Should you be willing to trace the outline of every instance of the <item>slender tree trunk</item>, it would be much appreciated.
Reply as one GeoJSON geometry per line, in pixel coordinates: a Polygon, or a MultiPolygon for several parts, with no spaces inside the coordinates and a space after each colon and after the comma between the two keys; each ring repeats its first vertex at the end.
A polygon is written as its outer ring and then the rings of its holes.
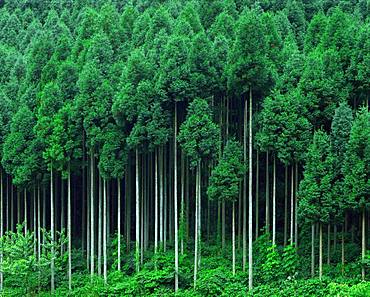
{"type": "Polygon", "coordinates": [[[118,242],[118,266],[118,271],[121,271],[121,181],[118,177],[117,182],[117,224],[118,242]]]}
{"type": "Polygon", "coordinates": [[[241,181],[239,187],[238,204],[238,220],[237,224],[238,228],[238,249],[239,251],[241,247],[242,229],[242,205],[243,187],[243,181],[241,181]]]}
{"type": "Polygon", "coordinates": [[[126,183],[126,187],[125,192],[126,190],[126,224],[126,243],[127,253],[131,252],[130,251],[131,237],[131,188],[131,179],[130,168],[131,170],[130,162],[130,158],[128,158],[127,175],[126,183]]]}
{"type": "Polygon", "coordinates": [[[293,234],[294,230],[294,171],[294,167],[292,164],[291,171],[291,204],[290,229],[290,241],[292,245],[294,242],[293,234]]]}
{"type": "Polygon", "coordinates": [[[294,235],[295,243],[295,247],[298,248],[298,210],[297,212],[298,206],[298,194],[297,196],[298,188],[298,162],[295,162],[295,206],[294,204],[295,212],[295,220],[294,218],[295,225],[294,223],[295,231],[295,237],[294,235]]]}
{"type": "Polygon", "coordinates": [[[34,243],[34,255],[37,260],[37,243],[38,239],[37,234],[38,236],[37,229],[37,224],[36,211],[37,201],[36,192],[36,188],[34,184],[33,187],[33,223],[33,227],[34,243]]]}
{"type": "Polygon", "coordinates": [[[21,207],[20,203],[21,205],[20,198],[20,192],[18,188],[17,189],[17,224],[21,224],[22,223],[21,216],[21,207]]]}
{"type": "Polygon", "coordinates": [[[226,234],[225,225],[225,215],[226,217],[225,210],[225,202],[223,201],[221,202],[222,210],[222,250],[226,249],[225,248],[225,232],[226,234]]]}
{"type": "Polygon", "coordinates": [[[11,182],[11,205],[10,209],[11,215],[11,220],[10,224],[11,226],[11,230],[14,231],[14,187],[11,182]]]}
{"type": "Polygon", "coordinates": [[[71,216],[72,218],[71,211],[71,178],[70,165],[68,165],[68,179],[67,181],[68,185],[67,202],[68,206],[67,215],[68,235],[68,275],[69,291],[71,291],[72,287],[72,253],[71,255],[72,249],[72,231],[71,216]]]}
{"type": "Polygon", "coordinates": [[[53,168],[51,163],[50,189],[50,206],[51,204],[50,210],[50,214],[51,234],[51,291],[53,295],[55,288],[55,262],[54,241],[55,237],[54,226],[54,205],[53,184],[53,168]]]}
{"type": "Polygon", "coordinates": [[[181,155],[181,220],[180,218],[181,223],[180,227],[181,231],[181,255],[185,254],[184,253],[184,244],[185,218],[184,220],[185,212],[184,198],[185,194],[185,170],[184,166],[185,166],[184,158],[184,154],[182,152],[181,155]]]}
{"type": "Polygon", "coordinates": [[[164,200],[163,195],[163,162],[163,147],[161,147],[160,152],[160,216],[159,220],[160,226],[160,247],[161,251],[163,249],[164,235],[163,236],[164,225],[163,218],[164,220],[163,211],[163,204],[164,200]]]}
{"type": "Polygon", "coordinates": [[[154,253],[156,254],[158,250],[158,147],[155,151],[155,194],[154,209],[155,213],[154,218],[155,221],[154,226],[154,253]]]}
{"type": "Polygon", "coordinates": [[[270,200],[269,196],[270,192],[269,185],[269,152],[267,149],[266,156],[266,183],[265,204],[266,202],[265,211],[265,232],[269,233],[270,231],[270,200]]]}
{"type": "Polygon", "coordinates": [[[334,238],[333,249],[334,253],[336,252],[337,244],[337,224],[334,224],[334,231],[333,238],[334,236],[333,240],[334,238]]]}
{"type": "Polygon", "coordinates": [[[199,237],[198,229],[199,223],[198,225],[199,217],[199,179],[200,175],[199,170],[199,161],[196,173],[196,197],[195,216],[195,233],[194,262],[194,290],[196,287],[197,281],[198,261],[198,255],[199,257],[198,250],[199,240],[198,235],[199,237]]]}
{"type": "Polygon", "coordinates": [[[83,137],[82,144],[82,151],[83,149],[82,156],[83,160],[82,161],[82,220],[81,225],[82,225],[81,229],[82,245],[82,251],[83,255],[85,253],[86,241],[86,198],[87,200],[86,193],[86,176],[85,170],[86,172],[85,165],[85,161],[86,163],[85,156],[85,149],[84,132],[81,134],[83,134],[82,139],[83,137]]]}
{"type": "MultiPolygon", "coordinates": [[[[364,263],[366,251],[366,231],[365,233],[366,226],[366,212],[365,207],[363,207],[362,212],[362,249],[362,260],[364,263]]],[[[362,280],[365,281],[365,266],[363,263],[362,268],[362,280]]]]}
{"type": "Polygon", "coordinates": [[[104,178],[103,181],[103,217],[104,215],[103,222],[103,271],[104,283],[107,284],[107,182],[104,178]]]}
{"type": "Polygon", "coordinates": [[[135,205],[136,203],[135,210],[135,218],[136,222],[135,231],[136,236],[135,237],[136,241],[135,248],[135,257],[136,271],[138,272],[140,268],[140,261],[139,263],[140,255],[140,209],[139,180],[139,155],[138,150],[137,148],[135,153],[136,155],[135,175],[136,177],[135,187],[136,197],[135,205]]]}
{"type": "Polygon", "coordinates": [[[177,201],[177,141],[176,137],[177,133],[177,105],[175,102],[175,109],[174,130],[174,198],[174,220],[175,252],[175,292],[179,291],[178,290],[178,273],[179,265],[178,260],[179,262],[178,255],[179,251],[178,250],[178,211],[177,206],[178,208],[177,201]]]}
{"type": "Polygon", "coordinates": [[[235,276],[236,257],[235,246],[235,203],[233,200],[232,207],[232,268],[233,276],[235,276]]]}
{"type": "MultiPolygon", "coordinates": [[[[43,225],[42,223],[44,230],[45,228],[45,232],[47,228],[46,223],[46,187],[47,186],[43,185],[43,225]]],[[[45,244],[45,236],[43,233],[43,244],[45,244]]]]}
{"type": "Polygon", "coordinates": [[[315,273],[315,225],[313,222],[311,225],[311,277],[314,277],[315,273]]]}
{"type": "Polygon", "coordinates": [[[273,160],[273,229],[272,240],[272,244],[275,245],[276,241],[276,157],[274,153],[273,160]]]}
{"type": "Polygon", "coordinates": [[[255,201],[255,238],[257,239],[259,236],[259,151],[257,148],[256,155],[256,181],[255,185],[256,189],[255,192],[256,196],[255,201]]]}
{"type": "Polygon", "coordinates": [[[284,169],[285,167],[285,174],[284,193],[284,246],[288,245],[287,244],[287,233],[288,225],[287,227],[288,222],[288,218],[287,220],[288,214],[288,202],[287,198],[288,194],[288,168],[285,164],[284,169]]]}
{"type": "MultiPolygon", "coordinates": [[[[1,167],[0,170],[0,238],[3,236],[4,232],[3,228],[4,220],[3,216],[4,212],[3,207],[3,171],[1,167]]],[[[3,289],[3,273],[1,269],[0,274],[0,291],[4,290],[3,289]]],[[[3,260],[3,249],[0,249],[0,265],[2,268],[3,260]]]]}
{"type": "Polygon", "coordinates": [[[91,211],[90,207],[91,197],[91,170],[90,165],[91,165],[89,161],[86,162],[88,163],[87,170],[87,176],[86,174],[87,183],[86,212],[86,252],[87,268],[89,272],[90,270],[90,264],[91,244],[91,239],[90,241],[91,236],[90,215],[91,211]]]}
{"type": "Polygon", "coordinates": [[[28,210],[27,203],[27,192],[25,188],[24,191],[24,231],[26,236],[27,234],[28,228],[27,224],[28,226],[27,215],[27,208],[28,210]]]}
{"type": "Polygon", "coordinates": [[[41,211],[40,194],[40,184],[38,184],[37,189],[37,207],[38,211],[37,222],[37,229],[38,247],[38,261],[40,261],[41,251],[41,233],[40,231],[41,227],[40,225],[41,221],[40,214],[41,216],[41,211]]]}
{"type": "MultiPolygon", "coordinates": [[[[64,230],[65,226],[65,214],[64,195],[64,181],[62,177],[61,179],[61,197],[60,201],[61,205],[60,224],[61,228],[60,229],[61,231],[64,230]]],[[[61,255],[63,255],[64,251],[64,244],[61,244],[61,255]]]]}
{"type": "Polygon", "coordinates": [[[331,229],[331,225],[329,222],[327,229],[328,236],[327,241],[327,264],[330,265],[330,245],[331,229]]]}
{"type": "Polygon", "coordinates": [[[253,229],[253,208],[252,185],[253,178],[252,155],[252,103],[253,105],[252,96],[252,89],[250,86],[250,97],[249,112],[250,116],[249,121],[249,204],[248,213],[249,223],[248,221],[249,227],[249,235],[248,233],[249,240],[249,244],[248,248],[249,250],[248,265],[249,271],[248,276],[249,274],[249,279],[248,283],[249,285],[249,289],[252,289],[253,285],[253,256],[252,251],[253,229]]]}
{"type": "Polygon", "coordinates": [[[323,248],[322,228],[322,224],[320,221],[319,226],[319,258],[319,278],[321,281],[322,277],[322,271],[323,253],[323,248]]]}
{"type": "Polygon", "coordinates": [[[94,275],[95,269],[94,265],[95,265],[94,259],[95,255],[95,249],[94,242],[95,238],[94,229],[95,225],[94,218],[95,217],[94,210],[94,172],[95,168],[94,163],[94,155],[93,150],[91,150],[90,157],[90,210],[90,271],[91,279],[94,275]]]}
{"type": "MultiPolygon", "coordinates": [[[[167,242],[167,226],[168,228],[167,221],[168,199],[168,190],[167,175],[168,171],[167,168],[167,164],[164,163],[163,182],[164,193],[163,198],[163,208],[164,206],[163,213],[163,217],[164,215],[163,222],[163,251],[166,252],[167,242]]],[[[167,156],[168,152],[167,148],[165,147],[165,156],[167,156]]],[[[165,157],[163,159],[164,162],[165,158],[165,157]]]]}
{"type": "Polygon", "coordinates": [[[98,183],[98,188],[99,186],[98,195],[99,202],[98,213],[98,243],[97,241],[98,249],[98,257],[97,259],[98,273],[99,277],[102,273],[102,244],[102,240],[103,218],[102,220],[103,213],[102,215],[103,209],[103,187],[101,174],[99,172],[98,183]]]}
{"type": "MultiPolygon", "coordinates": [[[[247,244],[247,238],[246,240],[247,234],[247,176],[245,172],[244,176],[243,185],[243,272],[245,272],[246,266],[247,244]]],[[[247,98],[245,98],[244,118],[243,137],[243,142],[244,160],[244,164],[247,165],[247,117],[248,105],[247,98]]]]}

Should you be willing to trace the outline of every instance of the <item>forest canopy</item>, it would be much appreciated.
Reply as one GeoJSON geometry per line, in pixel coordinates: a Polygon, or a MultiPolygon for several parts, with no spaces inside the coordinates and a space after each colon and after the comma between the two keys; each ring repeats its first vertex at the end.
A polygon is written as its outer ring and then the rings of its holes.
{"type": "Polygon", "coordinates": [[[54,0],[50,1],[2,0],[0,9],[0,295],[15,296],[370,296],[370,244],[370,2],[365,0],[216,0],[212,1],[156,0],[54,0]]]}

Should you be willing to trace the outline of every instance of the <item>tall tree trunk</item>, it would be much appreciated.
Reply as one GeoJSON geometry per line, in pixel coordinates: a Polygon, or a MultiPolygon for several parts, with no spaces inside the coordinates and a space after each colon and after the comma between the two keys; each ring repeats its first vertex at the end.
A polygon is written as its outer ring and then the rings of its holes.
{"type": "MultiPolygon", "coordinates": [[[[243,272],[245,272],[246,266],[247,244],[247,238],[246,240],[247,232],[247,176],[245,172],[243,180],[243,264],[243,272]]],[[[247,98],[245,98],[244,118],[243,137],[243,146],[244,160],[244,164],[247,165],[247,117],[248,105],[247,98]]]]}
{"type": "Polygon", "coordinates": [[[154,225],[154,253],[156,254],[158,250],[158,148],[156,148],[155,153],[155,185],[154,183],[155,188],[155,192],[154,211],[155,212],[154,219],[155,220],[154,225]]]}
{"type": "Polygon", "coordinates": [[[131,170],[130,162],[130,158],[128,158],[127,173],[126,185],[125,189],[126,193],[126,239],[126,245],[127,253],[131,252],[130,251],[131,237],[131,188],[131,179],[130,168],[131,170]]]}
{"type": "Polygon", "coordinates": [[[336,252],[337,244],[337,225],[335,222],[334,227],[334,231],[333,238],[334,236],[333,240],[334,238],[333,249],[334,253],[336,252]]]}
{"type": "Polygon", "coordinates": [[[272,240],[272,244],[275,245],[276,241],[276,154],[274,154],[273,159],[273,229],[272,240]]]}
{"type": "Polygon", "coordinates": [[[22,223],[21,216],[21,207],[20,203],[21,205],[20,198],[20,191],[18,187],[17,190],[17,224],[21,224],[22,223]]]}
{"type": "Polygon", "coordinates": [[[200,177],[199,168],[199,161],[198,164],[196,171],[196,197],[195,216],[195,238],[194,257],[194,290],[196,287],[197,281],[198,261],[198,255],[199,257],[198,250],[199,240],[198,235],[199,237],[198,229],[199,225],[198,222],[200,218],[199,217],[199,181],[200,177]]]}
{"type": "Polygon", "coordinates": [[[295,241],[295,247],[298,248],[298,210],[297,212],[298,206],[298,194],[297,196],[298,190],[298,163],[296,160],[295,165],[295,207],[294,205],[295,211],[295,217],[294,221],[295,223],[294,225],[295,229],[295,233],[294,237],[295,241]]]}
{"type": "Polygon", "coordinates": [[[93,277],[95,270],[95,266],[94,268],[95,263],[94,259],[95,255],[95,248],[94,244],[95,236],[94,230],[95,224],[94,220],[95,216],[94,209],[94,172],[95,168],[94,163],[94,155],[93,150],[91,150],[90,157],[90,210],[90,272],[91,278],[93,277]]]}
{"type": "Polygon", "coordinates": [[[14,187],[12,183],[11,184],[11,205],[10,210],[11,214],[11,218],[10,222],[11,230],[14,231],[14,187]]]}
{"type": "Polygon", "coordinates": [[[236,256],[235,249],[235,203],[233,200],[232,207],[232,272],[234,277],[235,275],[235,265],[236,267],[235,262],[236,256]]]}
{"type": "Polygon", "coordinates": [[[86,168],[85,170],[86,165],[86,161],[85,142],[85,133],[83,130],[82,135],[82,220],[81,224],[82,224],[81,230],[82,244],[82,251],[83,255],[85,253],[86,243],[86,232],[87,234],[86,225],[86,220],[87,222],[86,213],[86,198],[87,200],[86,193],[86,168]]]}
{"type": "Polygon", "coordinates": [[[178,260],[179,262],[178,255],[179,251],[178,250],[178,211],[177,206],[178,208],[177,201],[177,141],[176,137],[177,133],[177,105],[175,101],[175,109],[174,130],[174,198],[173,196],[174,202],[174,223],[175,251],[175,292],[177,292],[178,288],[178,273],[179,265],[178,260]]]}
{"type": "Polygon", "coordinates": [[[103,213],[102,215],[103,209],[103,184],[101,175],[99,172],[98,183],[98,198],[99,200],[98,205],[99,203],[98,210],[98,243],[97,241],[98,249],[98,257],[97,259],[98,273],[99,277],[102,273],[102,244],[103,246],[102,241],[103,217],[102,219],[103,213]]]}
{"type": "Polygon", "coordinates": [[[226,225],[225,220],[225,215],[226,217],[225,210],[225,202],[223,201],[221,202],[222,210],[222,250],[226,249],[225,248],[225,232],[226,234],[225,225],[226,225]]]}
{"type": "Polygon", "coordinates": [[[164,224],[163,219],[164,219],[163,212],[163,204],[164,200],[163,195],[163,163],[164,165],[163,158],[163,147],[161,147],[160,152],[160,170],[159,168],[160,174],[160,213],[159,217],[160,229],[160,247],[161,251],[163,248],[164,236],[164,231],[163,233],[164,228],[164,224]]]}
{"type": "Polygon", "coordinates": [[[253,172],[252,161],[252,103],[253,105],[252,96],[252,89],[250,86],[250,97],[249,112],[250,116],[249,121],[249,207],[248,212],[249,235],[248,233],[249,241],[249,247],[248,245],[249,253],[248,262],[249,274],[248,272],[249,278],[248,282],[249,288],[250,289],[252,289],[253,285],[253,256],[252,252],[253,228],[253,208],[252,185],[253,172]]]}
{"type": "Polygon", "coordinates": [[[27,192],[25,188],[24,191],[24,231],[26,236],[27,234],[28,228],[27,223],[28,225],[27,216],[27,208],[28,210],[27,203],[27,192]]]}
{"type": "Polygon", "coordinates": [[[181,217],[180,222],[181,222],[180,226],[181,234],[181,255],[185,254],[184,253],[184,240],[185,222],[185,218],[184,220],[185,214],[185,207],[184,203],[185,189],[185,167],[184,169],[185,164],[184,155],[185,154],[181,153],[181,215],[180,213],[181,217]]]}
{"type": "MultiPolygon", "coordinates": [[[[3,236],[4,232],[3,228],[4,220],[3,216],[4,212],[3,207],[3,171],[1,167],[0,170],[0,238],[3,236]]],[[[4,272],[0,271],[0,291],[4,290],[3,289],[3,273],[4,272]]],[[[0,249],[0,265],[2,268],[3,260],[3,249],[0,249]]]]}
{"type": "Polygon", "coordinates": [[[256,196],[255,201],[255,238],[257,239],[259,235],[259,151],[257,148],[256,155],[256,181],[255,185],[256,189],[255,192],[256,196]]]}
{"type": "Polygon", "coordinates": [[[311,228],[311,277],[314,277],[315,273],[315,225],[312,221],[311,228]]]}
{"type": "Polygon", "coordinates": [[[327,229],[328,236],[327,241],[327,263],[329,266],[330,262],[330,247],[331,231],[331,225],[329,222],[327,229]]]}
{"type": "Polygon", "coordinates": [[[319,258],[319,278],[321,281],[322,277],[322,271],[323,253],[323,248],[322,228],[322,224],[320,221],[319,226],[319,258]]]}
{"type": "Polygon", "coordinates": [[[51,163],[50,190],[50,215],[51,235],[51,292],[53,295],[55,288],[55,262],[54,241],[55,237],[54,226],[54,205],[53,184],[53,166],[51,163]]]}
{"type": "Polygon", "coordinates": [[[136,271],[138,272],[140,268],[140,261],[139,263],[140,255],[140,209],[139,180],[139,156],[138,149],[136,149],[135,155],[136,153],[135,163],[136,161],[135,168],[135,177],[136,175],[135,188],[136,197],[135,204],[135,218],[136,222],[135,231],[136,236],[135,237],[136,242],[135,245],[135,257],[136,271]]]}
{"type": "Polygon", "coordinates": [[[103,274],[104,282],[106,285],[107,281],[107,182],[104,178],[103,181],[103,217],[104,215],[103,222],[103,274]]]}
{"type": "Polygon", "coordinates": [[[284,246],[286,246],[287,242],[287,233],[288,225],[287,227],[288,221],[288,202],[287,198],[288,194],[288,168],[285,164],[284,169],[285,167],[285,173],[284,192],[284,246]]]}
{"type": "Polygon", "coordinates": [[[118,264],[118,271],[121,271],[121,179],[118,178],[117,181],[117,224],[118,242],[118,254],[117,258],[118,264]]]}
{"type": "Polygon", "coordinates": [[[72,249],[71,251],[72,243],[72,231],[71,216],[72,218],[71,211],[71,180],[70,163],[68,166],[68,178],[67,182],[68,184],[67,203],[68,207],[67,214],[67,218],[68,238],[68,277],[69,291],[71,291],[72,285],[72,253],[71,255],[72,249]]]}
{"type": "Polygon", "coordinates": [[[37,243],[38,239],[37,226],[36,209],[37,204],[36,189],[35,185],[33,185],[33,222],[33,228],[34,246],[34,255],[36,260],[37,258],[37,243]]]}
{"type": "Polygon", "coordinates": [[[270,232],[270,200],[269,196],[270,192],[269,185],[269,152],[267,149],[266,154],[266,182],[265,187],[266,185],[265,194],[265,232],[268,233],[270,232]]]}
{"type": "MultiPolygon", "coordinates": [[[[65,209],[64,200],[65,197],[64,192],[64,181],[62,177],[61,179],[61,197],[60,201],[61,205],[60,224],[61,228],[60,229],[61,231],[64,230],[65,226],[65,209]]],[[[61,247],[61,255],[63,255],[64,251],[64,245],[62,242],[61,247]]]]}
{"type": "Polygon", "coordinates": [[[293,234],[294,230],[294,167],[292,164],[291,169],[291,205],[290,222],[290,243],[293,244],[294,242],[293,234]]]}
{"type": "Polygon", "coordinates": [[[40,215],[41,217],[41,211],[40,194],[40,185],[38,182],[37,191],[37,207],[38,211],[37,222],[37,229],[38,247],[38,258],[37,256],[38,261],[40,261],[41,251],[41,225],[40,227],[41,220],[40,215]]]}
{"type": "MultiPolygon", "coordinates": [[[[362,245],[362,260],[364,263],[366,251],[366,231],[365,233],[366,225],[366,219],[365,221],[366,215],[366,211],[364,206],[362,209],[362,245]]],[[[363,263],[362,268],[362,280],[365,281],[365,266],[363,263]]]]}

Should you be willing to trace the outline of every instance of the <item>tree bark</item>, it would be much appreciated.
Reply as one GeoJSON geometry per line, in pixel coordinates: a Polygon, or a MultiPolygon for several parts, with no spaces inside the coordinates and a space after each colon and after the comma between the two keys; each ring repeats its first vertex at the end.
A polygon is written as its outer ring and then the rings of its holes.
{"type": "Polygon", "coordinates": [[[103,274],[104,282],[106,285],[107,281],[107,182],[104,178],[103,181],[103,229],[103,274]]]}
{"type": "Polygon", "coordinates": [[[311,225],[311,277],[313,278],[315,274],[315,225],[313,222],[311,225]]]}
{"type": "Polygon", "coordinates": [[[226,234],[225,227],[225,215],[226,217],[225,210],[225,202],[223,201],[221,202],[222,210],[222,250],[226,249],[225,248],[225,232],[226,234]]]}
{"type": "Polygon", "coordinates": [[[154,219],[155,220],[154,225],[154,253],[156,254],[158,250],[158,148],[156,148],[155,153],[155,185],[154,183],[155,188],[155,192],[154,211],[155,212],[154,219]]]}
{"type": "Polygon", "coordinates": [[[185,212],[184,198],[185,194],[185,170],[184,166],[185,166],[184,158],[184,154],[182,152],[181,154],[181,218],[180,222],[181,222],[180,228],[181,232],[181,255],[185,254],[184,253],[184,242],[185,222],[185,218],[184,220],[185,212]]]}
{"type": "Polygon", "coordinates": [[[198,255],[199,257],[198,250],[199,240],[198,236],[199,236],[198,228],[199,226],[198,221],[200,220],[199,215],[199,186],[200,172],[199,168],[200,166],[198,161],[198,165],[196,171],[196,197],[195,216],[195,233],[194,262],[194,290],[196,287],[197,281],[198,261],[198,255]]]}
{"type": "Polygon", "coordinates": [[[118,177],[117,182],[117,224],[118,242],[118,253],[117,257],[118,265],[118,271],[121,271],[121,181],[118,177]]]}
{"type": "Polygon", "coordinates": [[[266,179],[265,200],[265,232],[268,233],[270,232],[270,211],[269,190],[270,192],[269,185],[269,152],[267,149],[266,154],[266,179]]]}
{"type": "Polygon", "coordinates": [[[236,257],[235,248],[235,203],[233,200],[232,207],[232,272],[234,277],[235,275],[235,263],[236,265],[235,261],[236,257]]]}
{"type": "Polygon", "coordinates": [[[330,245],[331,229],[331,225],[329,222],[327,229],[328,227],[327,231],[328,235],[327,242],[327,263],[329,266],[330,262],[330,245]]]}
{"type": "MultiPolygon", "coordinates": [[[[4,213],[3,208],[3,171],[0,167],[0,238],[2,237],[4,233],[3,226],[4,222],[3,213],[4,213]]],[[[1,270],[0,272],[0,291],[4,290],[3,289],[3,274],[1,270]]],[[[3,262],[3,251],[1,248],[0,257],[0,266],[2,266],[3,262]]]]}
{"type": "Polygon", "coordinates": [[[173,196],[174,202],[174,223],[175,251],[175,292],[179,291],[178,290],[178,273],[179,265],[178,260],[179,262],[178,255],[179,251],[178,250],[178,211],[177,206],[178,208],[177,201],[177,141],[176,137],[177,133],[177,105],[175,101],[175,109],[174,130],[174,198],[173,196]]]}
{"type": "Polygon", "coordinates": [[[94,228],[95,225],[94,220],[95,215],[94,212],[94,160],[94,155],[93,150],[91,150],[90,157],[90,209],[90,272],[91,278],[93,277],[95,269],[94,264],[95,266],[94,258],[95,254],[94,239],[95,239],[94,228]]]}
{"type": "Polygon", "coordinates": [[[99,187],[98,194],[99,203],[98,212],[98,243],[97,241],[98,249],[98,257],[97,259],[98,273],[99,277],[102,273],[102,244],[102,239],[103,219],[102,220],[103,213],[102,215],[103,209],[103,187],[101,174],[99,172],[98,183],[98,189],[99,187]]]}
{"type": "Polygon", "coordinates": [[[71,255],[72,249],[71,251],[72,243],[72,236],[71,215],[71,178],[70,165],[68,165],[68,185],[67,202],[68,206],[67,215],[68,235],[68,275],[69,291],[71,291],[72,287],[72,253],[71,255]]]}
{"type": "Polygon", "coordinates": [[[287,233],[288,225],[287,227],[288,222],[288,218],[287,220],[288,214],[288,202],[287,198],[288,194],[288,168],[285,164],[284,169],[285,167],[285,174],[284,193],[284,246],[288,245],[287,244],[287,233]]]}
{"type": "Polygon", "coordinates": [[[249,278],[248,283],[250,291],[251,290],[253,286],[253,267],[252,240],[253,236],[252,232],[253,224],[252,218],[253,220],[253,208],[252,185],[253,170],[252,163],[252,102],[253,104],[252,97],[252,89],[250,86],[250,100],[249,111],[250,115],[249,122],[249,208],[248,212],[249,224],[249,235],[248,233],[249,241],[249,247],[248,245],[249,253],[248,265],[249,271],[249,278]]]}
{"type": "Polygon", "coordinates": [[[27,227],[28,229],[27,224],[28,224],[27,217],[27,192],[25,188],[24,191],[24,231],[26,236],[27,234],[27,230],[28,232],[27,227]]]}
{"type": "Polygon", "coordinates": [[[275,245],[276,241],[276,157],[274,153],[273,160],[273,225],[272,244],[275,245]]]}
{"type": "MultiPolygon", "coordinates": [[[[365,221],[366,215],[366,211],[364,206],[362,209],[362,260],[364,263],[366,251],[366,231],[365,233],[366,225],[366,219],[365,221]]],[[[362,281],[365,281],[365,266],[363,262],[362,267],[362,281]]]]}
{"type": "MultiPolygon", "coordinates": [[[[247,232],[247,180],[247,176],[245,171],[244,175],[243,184],[243,264],[243,272],[245,272],[246,266],[247,244],[247,238],[246,240],[247,232]]],[[[247,98],[245,98],[244,118],[243,137],[244,164],[247,165],[247,117],[248,105],[247,98]]]]}
{"type": "Polygon", "coordinates": [[[54,226],[54,205],[53,184],[53,168],[51,163],[50,189],[50,214],[51,234],[51,292],[53,295],[55,288],[55,264],[54,241],[55,237],[54,226]]]}
{"type": "Polygon", "coordinates": [[[136,271],[138,272],[140,268],[140,261],[139,263],[140,255],[140,208],[139,179],[139,156],[138,149],[136,149],[136,162],[135,169],[136,167],[135,174],[136,178],[135,187],[136,196],[135,205],[135,218],[136,222],[135,233],[136,234],[135,238],[136,242],[135,247],[135,257],[136,271]]]}
{"type": "Polygon", "coordinates": [[[295,237],[294,235],[295,243],[295,247],[298,248],[298,210],[297,212],[298,206],[298,197],[297,192],[298,194],[298,162],[295,162],[295,206],[294,204],[295,212],[294,224],[295,230],[295,237]]]}
{"type": "Polygon", "coordinates": [[[256,186],[255,192],[256,196],[255,201],[255,238],[257,239],[259,236],[259,151],[257,148],[256,155],[256,179],[255,188],[256,186]]]}
{"type": "Polygon", "coordinates": [[[294,167],[292,164],[291,169],[291,203],[290,226],[290,241],[292,245],[294,242],[293,234],[294,230],[294,167]]]}
{"type": "Polygon", "coordinates": [[[323,248],[322,228],[322,224],[320,221],[319,226],[319,258],[319,278],[321,281],[322,277],[322,271],[323,253],[323,248]]]}

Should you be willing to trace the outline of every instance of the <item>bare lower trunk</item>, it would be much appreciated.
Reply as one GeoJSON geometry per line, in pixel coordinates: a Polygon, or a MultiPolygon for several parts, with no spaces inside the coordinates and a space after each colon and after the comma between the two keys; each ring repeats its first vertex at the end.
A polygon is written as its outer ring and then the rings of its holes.
{"type": "Polygon", "coordinates": [[[266,156],[266,178],[265,201],[265,232],[269,233],[270,231],[270,212],[269,207],[270,209],[269,193],[270,189],[269,188],[269,152],[267,149],[266,156]]]}
{"type": "Polygon", "coordinates": [[[178,220],[177,199],[177,143],[176,139],[177,131],[177,106],[175,103],[175,114],[174,127],[175,125],[174,134],[174,195],[173,200],[174,198],[174,226],[175,248],[175,292],[177,292],[178,288],[178,273],[179,265],[178,260],[179,262],[178,255],[178,220]]]}
{"type": "Polygon", "coordinates": [[[156,254],[158,250],[158,149],[156,149],[155,152],[155,185],[154,183],[155,188],[155,192],[154,211],[155,211],[154,218],[154,253],[156,254]]]}
{"type": "Polygon", "coordinates": [[[53,169],[51,164],[50,188],[50,214],[51,234],[51,292],[54,293],[55,287],[55,263],[54,256],[55,258],[54,247],[54,239],[55,235],[54,230],[54,204],[53,185],[53,169]]]}
{"type": "Polygon", "coordinates": [[[248,239],[249,237],[248,243],[249,241],[248,252],[248,274],[249,278],[248,283],[250,291],[251,290],[253,286],[253,257],[252,253],[253,225],[253,220],[252,222],[253,216],[253,208],[252,185],[252,180],[253,176],[252,171],[253,171],[252,162],[252,89],[250,86],[250,96],[249,115],[250,113],[249,122],[249,199],[248,218],[249,230],[248,239]]]}
{"type": "Polygon", "coordinates": [[[293,166],[292,164],[291,171],[291,206],[290,223],[290,241],[292,245],[294,243],[293,239],[294,229],[294,175],[293,166]]]}
{"type": "Polygon", "coordinates": [[[274,153],[273,162],[273,211],[272,209],[273,215],[273,221],[272,240],[272,244],[275,245],[276,241],[276,158],[274,153]]]}
{"type": "Polygon", "coordinates": [[[94,230],[95,224],[94,220],[95,216],[94,211],[94,163],[94,155],[92,150],[91,149],[90,158],[90,209],[90,272],[91,278],[93,277],[95,270],[95,266],[94,268],[95,263],[94,259],[95,255],[95,249],[94,242],[95,238],[94,230]]]}
{"type": "Polygon", "coordinates": [[[135,231],[135,241],[136,239],[135,247],[136,245],[135,252],[135,257],[136,271],[138,272],[140,268],[140,261],[139,263],[140,255],[140,199],[139,190],[140,192],[139,185],[139,158],[138,149],[136,149],[136,160],[135,173],[136,177],[135,188],[136,195],[135,208],[135,218],[136,222],[135,231]]]}
{"type": "Polygon", "coordinates": [[[117,234],[118,242],[118,252],[117,256],[118,266],[118,271],[121,271],[121,180],[119,179],[117,179],[117,230],[118,236],[117,234]]]}
{"type": "MultiPolygon", "coordinates": [[[[362,212],[362,248],[362,260],[363,262],[365,261],[366,247],[366,235],[365,231],[366,227],[366,222],[365,217],[366,219],[366,214],[365,207],[363,207],[362,212]]],[[[362,267],[362,280],[365,281],[365,265],[363,264],[362,267]]]]}
{"type": "MultiPolygon", "coordinates": [[[[243,272],[245,272],[246,267],[247,245],[247,238],[246,240],[247,234],[247,176],[245,172],[243,182],[243,264],[243,272]]],[[[244,164],[247,165],[247,113],[248,107],[247,98],[245,101],[244,116],[243,141],[244,142],[243,146],[244,154],[244,164]]]]}
{"type": "Polygon", "coordinates": [[[327,249],[327,263],[329,266],[330,262],[330,245],[331,241],[330,243],[331,237],[331,226],[329,222],[328,227],[328,231],[327,229],[328,234],[327,249]]]}
{"type": "Polygon", "coordinates": [[[286,246],[287,242],[288,218],[288,202],[287,198],[288,194],[288,168],[285,164],[284,169],[285,167],[285,174],[284,193],[284,246],[286,246]]]}
{"type": "Polygon", "coordinates": [[[194,275],[193,280],[194,284],[194,288],[196,288],[197,282],[198,262],[198,255],[199,257],[198,250],[199,240],[198,235],[199,237],[198,228],[199,226],[198,221],[200,220],[199,215],[199,194],[200,196],[199,189],[199,181],[200,177],[199,168],[199,164],[198,164],[196,176],[196,197],[195,216],[195,238],[194,257],[194,275]]]}
{"type": "Polygon", "coordinates": [[[235,275],[235,260],[236,256],[235,249],[235,202],[233,202],[232,205],[232,271],[234,277],[235,275]]]}
{"type": "Polygon", "coordinates": [[[98,251],[97,264],[98,275],[102,275],[102,245],[103,221],[102,217],[103,213],[103,187],[101,174],[99,174],[98,181],[98,188],[99,186],[98,195],[98,206],[99,204],[98,211],[98,238],[97,247],[98,251]]]}
{"type": "Polygon", "coordinates": [[[107,281],[107,182],[104,178],[103,181],[103,272],[104,282],[106,285],[107,281]]]}
{"type": "Polygon", "coordinates": [[[315,225],[316,224],[312,223],[311,228],[311,277],[314,277],[315,273],[315,225]]]}
{"type": "Polygon", "coordinates": [[[67,184],[68,182],[67,205],[68,208],[67,213],[67,218],[68,238],[68,277],[69,291],[71,291],[72,287],[72,256],[71,251],[72,243],[72,239],[71,212],[71,179],[70,166],[68,166],[68,179],[67,184]]]}
{"type": "Polygon", "coordinates": [[[323,253],[323,248],[322,228],[322,224],[320,221],[319,226],[319,278],[321,281],[322,277],[322,271],[323,253]]]}
{"type": "Polygon", "coordinates": [[[255,238],[257,239],[259,235],[259,152],[257,149],[256,156],[256,181],[255,185],[256,189],[255,191],[256,195],[255,202],[255,238]]]}

